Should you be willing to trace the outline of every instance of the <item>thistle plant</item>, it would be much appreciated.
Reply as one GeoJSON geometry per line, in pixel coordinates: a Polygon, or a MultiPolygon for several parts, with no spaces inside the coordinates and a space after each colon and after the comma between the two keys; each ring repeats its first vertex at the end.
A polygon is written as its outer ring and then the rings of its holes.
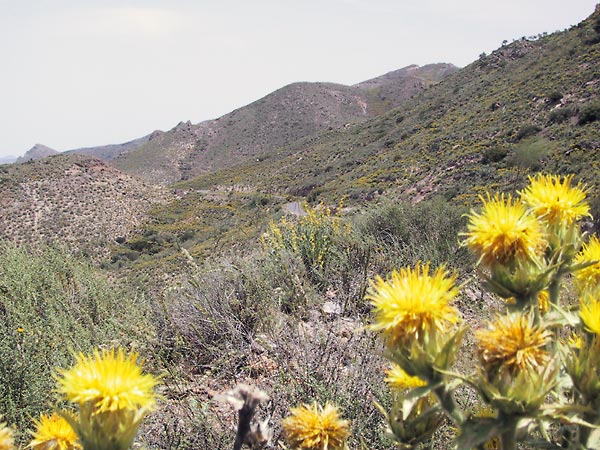
{"type": "Polygon", "coordinates": [[[125,450],[130,448],[144,417],[154,408],[156,401],[154,390],[158,380],[151,375],[142,373],[141,367],[137,364],[138,356],[135,352],[127,354],[121,349],[97,351],[91,356],[77,355],[77,364],[69,370],[58,370],[58,392],[67,400],[77,405],[79,410],[77,417],[64,412],[62,416],[70,425],[78,437],[83,450],[125,450]]]}
{"type": "Polygon", "coordinates": [[[7,427],[5,423],[0,423],[0,450],[14,450],[14,433],[11,428],[7,427]]]}
{"type": "MultiPolygon", "coordinates": [[[[79,443],[77,435],[67,420],[62,416],[56,413],[49,415],[42,414],[38,420],[34,421],[36,428],[32,435],[32,439],[28,447],[34,450],[81,450],[82,448],[79,443]]],[[[74,421],[74,417],[70,416],[70,422],[74,421]]]]}
{"type": "Polygon", "coordinates": [[[390,434],[403,449],[416,448],[432,435],[446,416],[457,431],[454,444],[458,449],[487,448],[516,449],[519,440],[534,448],[559,448],[582,449],[600,448],[600,349],[600,242],[595,235],[588,239],[581,231],[581,221],[590,215],[585,186],[573,184],[573,176],[562,177],[540,174],[529,179],[529,185],[516,196],[490,193],[481,198],[482,208],[467,215],[469,222],[462,242],[477,257],[477,266],[487,289],[505,300],[503,311],[474,331],[479,363],[470,374],[458,374],[452,368],[465,330],[458,311],[451,303],[459,294],[455,276],[442,267],[434,269],[427,262],[395,271],[386,279],[375,277],[367,296],[373,307],[372,330],[381,333],[388,358],[394,364],[386,379],[392,390],[394,399],[391,411],[384,411],[390,434]],[[477,393],[485,415],[466,414],[455,401],[455,389],[464,384],[477,393]],[[580,302],[569,302],[564,287],[571,275],[580,302]]]}
{"type": "Polygon", "coordinates": [[[314,403],[310,405],[305,404],[291,409],[289,416],[283,420],[283,427],[285,439],[292,449],[317,450],[342,450],[347,448],[346,441],[349,435],[349,422],[341,418],[337,407],[329,403],[324,406],[314,403]]]}

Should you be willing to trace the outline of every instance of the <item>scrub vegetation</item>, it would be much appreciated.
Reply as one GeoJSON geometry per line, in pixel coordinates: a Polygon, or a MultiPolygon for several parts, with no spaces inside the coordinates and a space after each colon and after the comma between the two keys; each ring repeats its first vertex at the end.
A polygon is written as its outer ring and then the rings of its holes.
{"type": "MultiPolygon", "coordinates": [[[[597,311],[597,265],[600,198],[598,193],[599,155],[600,11],[590,17],[570,30],[513,41],[458,71],[446,66],[403,84],[392,100],[383,98],[381,80],[353,87],[297,84],[220,120],[221,141],[188,143],[198,130],[188,122],[156,135],[114,161],[122,169],[147,176],[145,183],[89,156],[61,155],[0,169],[3,241],[0,245],[0,312],[4,332],[0,338],[0,412],[19,446],[31,441],[27,429],[39,428],[35,439],[59,419],[51,415],[56,407],[77,411],[77,420],[63,414],[90,448],[101,443],[90,430],[127,420],[138,445],[151,449],[231,449],[244,439],[268,439],[272,448],[388,449],[397,448],[477,448],[595,448],[597,434],[587,424],[598,424],[597,311]],[[248,122],[254,110],[266,117],[285,110],[300,95],[303,115],[317,89],[348,102],[323,111],[327,118],[342,110],[334,125],[289,122],[275,141],[263,146],[277,128],[248,122]],[[147,388],[139,398],[121,403],[112,395],[81,397],[78,374],[91,369],[140,376],[147,388]],[[252,401],[249,432],[236,435],[238,409],[252,401]],[[253,152],[234,155],[239,141],[253,129],[253,152]],[[365,113],[354,90],[362,89],[374,108],[365,113]],[[214,167],[200,165],[217,154],[214,167]],[[139,355],[149,376],[136,367],[139,355]]],[[[114,437],[124,449],[131,443],[132,432],[114,437]]]]}

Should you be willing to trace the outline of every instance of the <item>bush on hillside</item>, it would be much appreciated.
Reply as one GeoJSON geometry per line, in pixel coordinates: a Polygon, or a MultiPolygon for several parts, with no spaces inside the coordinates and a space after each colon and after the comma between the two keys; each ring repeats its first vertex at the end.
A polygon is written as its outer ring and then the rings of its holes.
{"type": "Polygon", "coordinates": [[[554,110],[550,113],[549,118],[550,123],[560,123],[564,122],[574,115],[573,108],[569,107],[563,107],[554,110]]]}
{"type": "Polygon", "coordinates": [[[578,124],[583,125],[594,122],[600,119],[600,102],[593,102],[582,107],[579,116],[578,124]]]}
{"type": "Polygon", "coordinates": [[[465,209],[440,197],[436,197],[413,205],[406,203],[390,203],[371,210],[357,225],[357,232],[363,235],[365,240],[374,241],[375,247],[385,249],[387,263],[384,271],[400,265],[414,264],[418,261],[428,260],[435,264],[443,264],[448,260],[456,268],[466,266],[470,261],[464,248],[460,247],[456,235],[464,226],[465,220],[463,216],[465,209]]]}
{"type": "Polygon", "coordinates": [[[541,132],[541,128],[536,125],[532,124],[527,124],[523,126],[522,126],[517,133],[516,138],[517,141],[536,135],[540,130],[541,132]]]}
{"type": "Polygon", "coordinates": [[[495,146],[494,147],[490,147],[486,149],[483,153],[482,160],[482,164],[487,164],[494,163],[498,162],[502,160],[507,156],[508,152],[507,148],[495,146]]]}
{"type": "Polygon", "coordinates": [[[7,243],[0,243],[0,342],[0,410],[5,420],[21,429],[29,428],[31,417],[37,417],[53,398],[54,382],[52,378],[53,368],[69,366],[72,362],[72,352],[91,352],[93,348],[135,343],[141,335],[142,326],[146,338],[150,329],[145,321],[143,306],[135,304],[135,298],[130,294],[124,294],[110,285],[86,262],[72,257],[62,250],[49,248],[26,248],[7,243]]]}

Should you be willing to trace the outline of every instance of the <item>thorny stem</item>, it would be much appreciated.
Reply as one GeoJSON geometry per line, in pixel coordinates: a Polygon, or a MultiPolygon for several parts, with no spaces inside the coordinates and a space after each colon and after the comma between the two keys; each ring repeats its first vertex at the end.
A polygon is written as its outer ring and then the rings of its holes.
{"type": "Polygon", "coordinates": [[[560,297],[559,299],[560,287],[560,281],[561,277],[557,275],[557,276],[553,277],[552,281],[550,283],[548,288],[549,298],[550,303],[554,304],[555,305],[560,306],[559,303],[560,297]]]}
{"type": "Polygon", "coordinates": [[[457,425],[459,426],[463,424],[465,420],[464,414],[453,398],[451,392],[447,391],[446,386],[442,384],[433,391],[438,398],[442,407],[445,411],[450,419],[457,425]]]}
{"type": "MultiPolygon", "coordinates": [[[[580,425],[579,428],[579,443],[583,445],[582,446],[583,448],[587,448],[587,442],[591,433],[592,429],[586,426],[580,425]]],[[[584,420],[585,420],[591,423],[595,420],[595,417],[589,414],[584,414],[584,420]]]]}
{"type": "Polygon", "coordinates": [[[514,417],[510,416],[506,416],[505,418],[507,426],[505,431],[501,433],[502,450],[516,450],[516,430],[518,419],[514,417]]]}

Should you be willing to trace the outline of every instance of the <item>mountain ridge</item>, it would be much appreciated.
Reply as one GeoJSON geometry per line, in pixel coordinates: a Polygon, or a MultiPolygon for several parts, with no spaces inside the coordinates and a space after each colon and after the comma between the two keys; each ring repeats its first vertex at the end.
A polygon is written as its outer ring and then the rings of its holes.
{"type": "Polygon", "coordinates": [[[15,160],[15,163],[19,164],[35,160],[44,158],[48,156],[59,154],[60,152],[56,150],[42,144],[36,143],[33,147],[26,152],[23,156],[19,157],[15,160]]]}
{"type": "Polygon", "coordinates": [[[574,173],[594,187],[599,179],[600,152],[600,130],[592,123],[600,117],[599,91],[600,81],[600,11],[570,29],[532,40],[522,39],[501,47],[411,98],[401,106],[351,126],[334,130],[292,144],[276,153],[265,155],[264,161],[249,162],[181,184],[182,188],[209,188],[213,185],[224,187],[242,185],[251,190],[317,197],[321,195],[337,197],[348,195],[357,199],[367,200],[382,194],[390,197],[407,196],[415,201],[436,193],[460,202],[475,198],[490,184],[511,189],[525,182],[528,173],[543,170],[558,173],[574,173]]]}
{"type": "MultiPolygon", "coordinates": [[[[284,86],[249,104],[236,109],[220,117],[195,124],[183,121],[167,132],[157,131],[125,143],[73,149],[62,153],[86,154],[108,161],[113,161],[117,168],[140,176],[151,182],[159,180],[164,184],[190,178],[194,176],[228,166],[232,162],[257,157],[266,152],[300,139],[359,121],[397,106],[415,94],[436,83],[457,68],[451,64],[442,63],[422,66],[411,65],[352,86],[325,82],[297,82],[284,86]]],[[[26,160],[42,158],[46,154],[32,152],[33,148],[22,158],[26,160]]]]}
{"type": "Polygon", "coordinates": [[[433,64],[420,68],[414,65],[394,72],[394,77],[378,79],[377,85],[353,86],[322,82],[298,82],[287,85],[251,103],[216,119],[195,124],[187,123],[185,130],[179,125],[165,133],[152,143],[148,142],[133,151],[115,158],[114,163],[119,169],[138,175],[148,180],[161,180],[165,185],[229,166],[242,160],[260,159],[261,155],[298,140],[326,131],[346,126],[378,114],[400,104],[404,101],[453,71],[454,66],[450,64],[433,64]],[[380,94],[383,87],[390,99],[380,94]]]}

